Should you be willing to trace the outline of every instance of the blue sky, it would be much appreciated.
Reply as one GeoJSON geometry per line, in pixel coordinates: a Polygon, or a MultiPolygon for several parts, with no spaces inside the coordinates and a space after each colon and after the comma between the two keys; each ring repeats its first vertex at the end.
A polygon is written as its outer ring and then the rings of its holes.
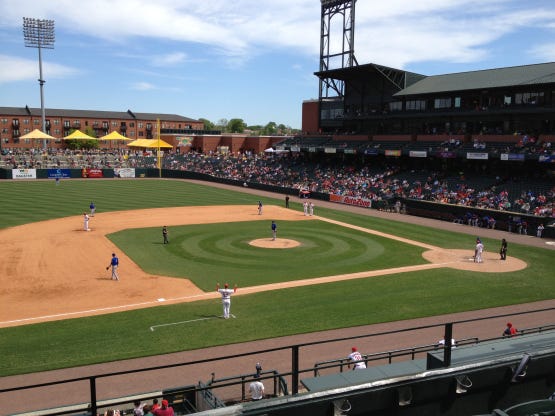
{"type": "MultiPolygon", "coordinates": [[[[55,49],[43,49],[43,67],[45,106],[51,108],[168,113],[217,122],[222,119],[241,118],[249,125],[266,124],[271,121],[297,128],[301,127],[302,101],[318,97],[318,79],[312,74],[319,70],[320,24],[320,0],[158,0],[154,1],[138,0],[0,0],[0,106],[40,107],[38,50],[23,46],[22,17],[55,20],[55,49]]],[[[356,5],[355,40],[355,55],[359,64],[375,63],[429,75],[555,61],[555,0],[390,0],[386,1],[358,0],[356,5]]],[[[342,36],[332,27],[332,40],[340,41],[342,36]]],[[[340,49],[332,41],[332,51],[340,49]]]]}

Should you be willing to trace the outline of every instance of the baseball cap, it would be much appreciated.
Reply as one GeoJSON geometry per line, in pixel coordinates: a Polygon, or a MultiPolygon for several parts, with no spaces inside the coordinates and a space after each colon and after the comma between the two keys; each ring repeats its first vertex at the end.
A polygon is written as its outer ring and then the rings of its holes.
{"type": "Polygon", "coordinates": [[[225,283],[224,287],[227,288],[229,287],[228,283],[225,283]]]}
{"type": "Polygon", "coordinates": [[[164,406],[167,407],[168,405],[168,401],[165,399],[163,399],[161,403],[163,407],[164,406]]]}
{"type": "Polygon", "coordinates": [[[507,325],[508,327],[512,327],[512,323],[510,322],[508,322],[507,325]]]}
{"type": "Polygon", "coordinates": [[[352,351],[354,352],[357,351],[357,347],[352,347],[352,351]]]}

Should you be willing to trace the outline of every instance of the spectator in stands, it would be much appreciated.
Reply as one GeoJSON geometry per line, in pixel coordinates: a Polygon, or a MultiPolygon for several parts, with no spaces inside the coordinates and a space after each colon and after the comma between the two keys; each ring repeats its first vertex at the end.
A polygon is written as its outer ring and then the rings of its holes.
{"type": "Polygon", "coordinates": [[[258,372],[254,375],[254,380],[250,383],[249,387],[249,391],[251,395],[251,400],[256,401],[260,400],[264,398],[264,386],[262,382],[260,380],[260,376],[258,372]]]}
{"type": "Polygon", "coordinates": [[[153,412],[157,409],[160,408],[159,402],[157,398],[154,398],[153,401],[151,408],[152,413],[153,412]]]}
{"type": "Polygon", "coordinates": [[[161,407],[157,409],[153,412],[154,416],[174,416],[174,411],[172,407],[171,407],[166,399],[163,399],[161,403],[161,407]]]}
{"type": "Polygon", "coordinates": [[[151,406],[147,404],[145,404],[143,408],[143,415],[146,416],[154,416],[151,410],[152,410],[151,406]]]}
{"type": "Polygon", "coordinates": [[[120,416],[120,411],[116,409],[109,409],[105,412],[104,416],[120,416]]]}
{"type": "Polygon", "coordinates": [[[144,414],[143,409],[145,405],[143,402],[142,404],[140,400],[136,400],[135,402],[134,400],[134,406],[133,415],[136,416],[143,416],[144,414]]]}
{"type": "Polygon", "coordinates": [[[511,322],[508,322],[505,329],[502,334],[503,337],[511,337],[517,334],[517,329],[513,326],[511,322]]]}
{"type": "Polygon", "coordinates": [[[364,363],[362,355],[358,351],[357,347],[352,347],[352,351],[351,354],[349,354],[348,358],[350,361],[347,368],[351,368],[351,363],[353,366],[353,370],[364,369],[366,368],[366,364],[364,363]]]}

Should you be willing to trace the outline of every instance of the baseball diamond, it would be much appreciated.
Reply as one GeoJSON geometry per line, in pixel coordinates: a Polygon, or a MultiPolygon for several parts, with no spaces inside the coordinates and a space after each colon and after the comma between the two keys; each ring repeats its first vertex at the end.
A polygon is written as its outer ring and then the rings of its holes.
{"type": "MultiPolygon", "coordinates": [[[[551,299],[550,285],[542,278],[551,250],[522,245],[525,236],[514,236],[506,261],[500,261],[493,246],[505,232],[495,230],[481,231],[486,248],[480,265],[471,261],[476,235],[462,234],[475,231],[449,223],[436,223],[429,233],[423,227],[406,224],[419,220],[396,214],[320,202],[317,216],[304,216],[300,202],[292,201],[290,209],[286,209],[268,193],[245,189],[237,199],[229,199],[222,189],[221,200],[225,205],[192,204],[188,206],[128,209],[113,211],[102,207],[102,200],[86,189],[87,199],[97,200],[97,213],[90,220],[91,233],[82,232],[82,214],[3,228],[0,233],[4,246],[0,256],[1,301],[3,305],[17,305],[2,310],[1,331],[6,335],[0,349],[7,359],[2,370],[4,375],[87,364],[77,351],[92,347],[88,337],[93,336],[102,351],[94,363],[188,349],[185,341],[198,348],[271,337],[272,326],[278,325],[276,336],[330,329],[352,333],[360,325],[402,319],[409,316],[427,316],[551,299]],[[187,270],[179,277],[144,271],[157,262],[132,252],[143,244],[155,255],[161,250],[178,250],[181,237],[189,251],[193,249],[187,240],[190,227],[234,226],[241,224],[250,227],[259,223],[260,235],[239,235],[217,241],[209,248],[199,240],[198,247],[216,249],[219,256],[239,245],[275,255],[294,256],[294,252],[314,243],[309,235],[288,235],[287,229],[297,224],[309,227],[336,227],[338,236],[349,229],[361,250],[360,236],[366,236],[372,249],[395,247],[395,262],[379,268],[368,267],[346,273],[302,273],[276,281],[257,280],[250,284],[240,275],[229,275],[225,269],[219,275],[187,278],[187,270]],[[225,321],[211,318],[221,313],[220,295],[213,289],[215,282],[240,281],[233,308],[236,319],[225,321]],[[111,281],[106,262],[111,253],[118,253],[120,281],[111,281]],[[274,242],[268,234],[268,218],[280,222],[280,235],[274,242]],[[172,228],[172,244],[163,245],[158,232],[164,224],[172,228]],[[138,336],[145,340],[138,349],[134,344],[108,341],[118,337],[138,336]],[[152,241],[130,244],[135,232],[144,233],[152,229],[152,241]],[[43,358],[62,346],[65,350],[59,359],[50,360],[43,358]],[[21,351],[14,351],[6,340],[17,336],[21,351]],[[165,351],[145,349],[149,337],[165,351]],[[260,216],[255,205],[258,198],[264,198],[264,211],[260,216]],[[271,250],[271,245],[283,239],[281,250],[271,250]],[[335,311],[325,319],[316,319],[331,308],[335,311]],[[38,338],[51,349],[36,348],[38,338]],[[27,344],[35,346],[32,354],[24,354],[27,344]],[[460,232],[448,232],[441,238],[439,227],[460,232]],[[276,308],[272,301],[292,308],[276,308]],[[256,328],[257,318],[266,324],[256,328]],[[451,296],[449,304],[438,301],[451,296]],[[391,302],[405,306],[389,308],[391,302]],[[498,300],[510,295],[508,303],[498,300]],[[422,312],[421,307],[428,307],[431,312],[422,312]],[[71,334],[62,335],[65,326],[71,334]],[[413,293],[404,293],[398,285],[413,293]],[[245,205],[236,202],[255,201],[245,205]]],[[[116,182],[102,181],[95,183],[95,192],[105,192],[104,186],[120,188],[170,183],[178,193],[196,184],[184,181],[143,180],[116,182]]],[[[67,186],[88,188],[89,182],[76,180],[67,186]]],[[[514,305],[510,310],[521,310],[526,305],[514,305]]],[[[158,261],[172,261],[171,251],[168,256],[158,261]]],[[[202,192],[194,192],[201,201],[202,192]]],[[[268,268],[279,269],[274,262],[268,268]]],[[[372,260],[379,264],[381,255],[372,260]]]]}

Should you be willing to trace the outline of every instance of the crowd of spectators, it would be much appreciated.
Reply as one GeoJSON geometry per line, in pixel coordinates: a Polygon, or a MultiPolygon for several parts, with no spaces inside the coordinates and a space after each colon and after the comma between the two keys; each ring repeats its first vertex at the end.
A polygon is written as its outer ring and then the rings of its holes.
{"type": "MultiPolygon", "coordinates": [[[[405,198],[494,210],[548,217],[554,217],[555,186],[551,185],[539,190],[519,189],[510,180],[497,177],[485,178],[480,174],[480,181],[469,179],[463,175],[448,177],[442,172],[419,172],[403,169],[395,159],[381,159],[381,162],[348,164],[333,158],[313,162],[310,156],[303,153],[282,153],[258,154],[249,152],[233,154],[187,152],[183,154],[167,153],[162,160],[164,169],[196,172],[219,178],[232,179],[246,184],[256,183],[320,193],[368,199],[379,205],[384,202],[394,204],[396,199],[405,198]]],[[[117,167],[156,168],[158,161],[151,152],[124,150],[101,150],[79,151],[50,149],[46,151],[37,149],[23,152],[10,152],[2,156],[5,168],[113,168],[117,167]]],[[[455,147],[461,143],[447,143],[455,147]]]]}
{"type": "MultiPolygon", "coordinates": [[[[517,195],[510,195],[508,188],[514,189],[516,185],[509,179],[502,179],[498,177],[484,178],[480,175],[480,181],[473,182],[463,175],[450,178],[443,177],[440,172],[426,172],[426,176],[422,179],[417,178],[418,173],[413,171],[403,171],[397,163],[382,164],[375,166],[362,165],[358,166],[329,162],[311,162],[300,154],[270,155],[246,154],[234,155],[187,153],[182,155],[170,155],[164,159],[164,168],[178,170],[197,172],[219,178],[231,179],[247,183],[251,182],[297,189],[304,189],[314,192],[370,199],[375,202],[386,201],[393,203],[398,198],[406,198],[459,205],[484,209],[515,212],[525,214],[549,217],[554,216],[555,186],[541,191],[524,190],[517,195]]],[[[147,159],[147,165],[156,161],[147,159]]],[[[140,161],[135,161],[135,165],[141,165],[140,161]]]]}

